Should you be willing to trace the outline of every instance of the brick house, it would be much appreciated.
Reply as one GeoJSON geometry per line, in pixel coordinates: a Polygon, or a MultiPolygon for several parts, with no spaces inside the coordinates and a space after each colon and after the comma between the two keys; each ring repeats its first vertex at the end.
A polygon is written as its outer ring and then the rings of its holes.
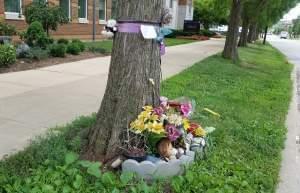
{"type": "MultiPolygon", "coordinates": [[[[4,17],[6,22],[10,24],[15,26],[19,30],[24,30],[27,25],[24,18],[23,14],[25,6],[35,1],[46,1],[55,5],[60,5],[70,19],[70,23],[60,26],[56,32],[51,31],[51,34],[57,38],[60,37],[70,38],[91,39],[93,30],[93,0],[0,0],[0,16],[4,17]]],[[[96,0],[96,30],[97,38],[101,38],[101,32],[105,23],[107,19],[111,17],[112,7],[112,0],[96,0]]]]}
{"type": "MultiPolygon", "coordinates": [[[[24,18],[23,13],[26,6],[35,1],[39,1],[48,2],[52,4],[61,6],[70,20],[71,23],[60,26],[57,31],[51,31],[50,33],[57,38],[62,37],[69,38],[92,39],[93,25],[93,0],[0,0],[0,16],[4,17],[6,22],[10,24],[15,26],[19,30],[24,30],[27,25],[24,18]]],[[[184,20],[193,20],[193,0],[165,0],[165,7],[169,9],[173,17],[172,21],[168,27],[175,29],[183,29],[184,20]]],[[[106,21],[114,15],[115,1],[117,0],[96,0],[96,19],[97,23],[96,28],[96,37],[101,39],[101,32],[106,21]]]]}

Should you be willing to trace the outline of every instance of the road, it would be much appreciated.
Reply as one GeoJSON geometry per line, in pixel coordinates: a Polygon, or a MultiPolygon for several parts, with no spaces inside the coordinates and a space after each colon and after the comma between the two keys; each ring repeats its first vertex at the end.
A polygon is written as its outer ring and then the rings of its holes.
{"type": "MultiPolygon", "coordinates": [[[[98,110],[105,90],[108,73],[110,57],[103,57],[101,58],[96,58],[38,69],[12,73],[0,74],[0,158],[5,155],[13,153],[25,147],[28,143],[28,141],[38,135],[42,134],[49,128],[68,123],[80,115],[89,115],[98,110]]],[[[224,40],[210,40],[208,41],[198,42],[179,46],[167,47],[167,53],[162,59],[162,74],[164,79],[178,73],[199,61],[222,50],[224,46],[224,40]]]]}
{"type": "Polygon", "coordinates": [[[278,188],[276,193],[300,193],[300,40],[284,40],[280,39],[276,36],[272,36],[267,39],[272,45],[278,49],[287,56],[290,63],[294,64],[294,69],[291,77],[293,81],[293,95],[286,123],[288,129],[287,138],[285,144],[285,148],[282,154],[282,163],[280,173],[280,180],[278,188]]]}

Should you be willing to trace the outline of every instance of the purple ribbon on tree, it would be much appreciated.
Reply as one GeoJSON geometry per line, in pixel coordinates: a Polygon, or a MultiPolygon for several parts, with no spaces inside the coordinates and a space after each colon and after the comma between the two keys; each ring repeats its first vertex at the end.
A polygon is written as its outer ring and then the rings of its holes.
{"type": "MultiPolygon", "coordinates": [[[[158,24],[156,23],[140,22],[135,22],[127,21],[129,22],[123,21],[125,22],[119,22],[118,25],[118,32],[125,33],[141,33],[141,25],[149,25],[158,26],[158,24]]],[[[161,42],[160,45],[160,54],[163,55],[165,54],[165,46],[163,42],[161,42]]]]}

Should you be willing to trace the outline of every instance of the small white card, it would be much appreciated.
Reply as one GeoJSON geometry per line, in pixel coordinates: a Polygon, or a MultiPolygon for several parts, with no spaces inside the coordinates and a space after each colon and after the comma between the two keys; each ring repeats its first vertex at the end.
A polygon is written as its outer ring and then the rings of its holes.
{"type": "Polygon", "coordinates": [[[153,39],[157,38],[157,33],[154,26],[148,25],[141,25],[141,32],[144,38],[147,39],[153,39]]]}

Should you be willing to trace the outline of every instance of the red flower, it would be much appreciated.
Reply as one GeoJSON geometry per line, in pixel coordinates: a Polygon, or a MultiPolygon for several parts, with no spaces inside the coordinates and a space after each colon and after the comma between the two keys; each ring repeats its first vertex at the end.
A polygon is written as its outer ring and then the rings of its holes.
{"type": "Polygon", "coordinates": [[[200,127],[200,125],[196,123],[190,123],[190,126],[187,131],[190,133],[193,133],[196,129],[200,127]]]}

